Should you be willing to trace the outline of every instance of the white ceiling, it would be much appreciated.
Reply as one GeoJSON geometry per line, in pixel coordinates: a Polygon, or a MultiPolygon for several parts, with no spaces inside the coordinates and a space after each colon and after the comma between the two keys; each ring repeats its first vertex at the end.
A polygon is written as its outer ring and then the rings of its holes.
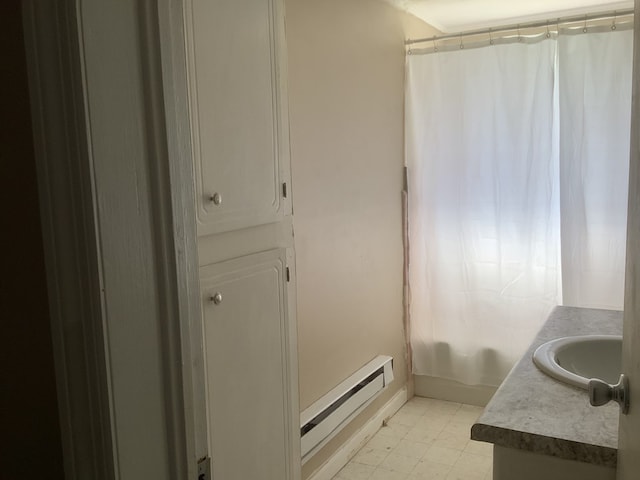
{"type": "Polygon", "coordinates": [[[555,18],[614,10],[621,10],[633,8],[634,1],[592,0],[386,0],[396,6],[418,17],[444,33],[453,33],[512,24],[544,20],[555,18]]]}

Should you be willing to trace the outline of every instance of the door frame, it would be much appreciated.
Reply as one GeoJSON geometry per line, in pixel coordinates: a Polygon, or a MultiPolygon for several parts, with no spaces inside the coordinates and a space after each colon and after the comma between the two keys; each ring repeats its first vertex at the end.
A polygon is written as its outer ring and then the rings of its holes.
{"type": "MultiPolygon", "coordinates": [[[[99,0],[63,0],[55,2],[23,1],[23,15],[41,212],[65,470],[66,479],[131,479],[136,471],[160,472],[162,478],[180,479],[197,478],[197,461],[208,454],[203,356],[192,164],[188,112],[183,43],[182,2],[148,0],[99,4],[99,0]],[[131,44],[117,53],[140,68],[126,73],[131,86],[144,92],[141,104],[124,105],[122,113],[140,117],[144,124],[126,133],[147,148],[125,158],[143,175],[133,192],[123,192],[125,186],[110,176],[100,176],[95,172],[109,168],[100,152],[99,140],[121,142],[123,138],[104,138],[124,118],[105,115],[95,104],[118,93],[91,82],[88,75],[89,49],[100,43],[109,45],[109,36],[131,44]],[[117,387],[122,373],[115,367],[120,347],[129,349],[126,354],[131,366],[141,363],[162,388],[160,397],[141,387],[142,397],[132,401],[131,393],[117,387]],[[123,217],[121,228],[106,232],[100,225],[109,213],[103,199],[117,197],[119,189],[124,199],[130,193],[148,201],[127,206],[141,210],[149,222],[135,222],[123,217]],[[142,316],[127,303],[127,299],[108,292],[109,270],[141,272],[148,267],[151,254],[157,280],[152,289],[135,276],[122,276],[118,291],[128,290],[131,297],[145,302],[142,316]],[[143,415],[164,434],[157,438],[144,437],[126,443],[128,464],[123,457],[118,419],[143,415]],[[116,310],[129,321],[156,326],[157,331],[141,338],[138,349],[118,345],[116,310]],[[135,242],[140,238],[149,239],[154,249],[149,255],[129,255],[144,244],[135,242]],[[99,20],[119,26],[102,38],[95,37],[99,20]],[[152,449],[166,453],[166,460],[148,455],[152,449]],[[118,256],[106,247],[122,244],[118,256]],[[110,14],[100,20],[100,8],[110,14]]],[[[121,75],[116,69],[105,70],[106,77],[121,75]]],[[[145,383],[143,376],[131,380],[145,383]]]]}
{"type": "Polygon", "coordinates": [[[625,278],[625,286],[622,357],[622,371],[629,380],[629,396],[631,400],[630,411],[626,414],[620,413],[619,417],[617,469],[616,478],[620,480],[636,478],[640,470],[640,433],[638,429],[640,420],[640,386],[638,380],[640,376],[640,355],[637,350],[640,340],[640,276],[639,272],[640,260],[640,249],[636,246],[640,240],[640,138],[636,135],[640,122],[640,2],[636,1],[634,8],[634,51],[633,55],[632,106],[629,182],[629,195],[627,223],[627,240],[625,278]]]}
{"type": "MultiPolygon", "coordinates": [[[[213,234],[209,231],[198,231],[197,208],[201,199],[196,192],[198,170],[195,165],[193,149],[198,148],[193,132],[191,89],[196,87],[190,82],[189,35],[187,24],[190,20],[191,8],[188,0],[158,0],[158,26],[164,98],[164,122],[173,181],[171,188],[175,212],[183,211],[185,215],[175,218],[176,225],[184,221],[184,254],[188,256],[181,272],[191,291],[183,293],[187,311],[181,318],[183,339],[182,359],[191,364],[184,373],[185,410],[191,421],[190,435],[186,439],[193,460],[213,455],[210,443],[207,378],[203,317],[203,293],[200,289],[200,268],[198,241],[213,234]]],[[[280,227],[272,231],[279,240],[266,248],[285,248],[289,279],[286,283],[288,316],[287,345],[288,357],[297,359],[287,364],[290,391],[287,399],[289,410],[296,413],[294,424],[299,421],[297,345],[296,298],[295,290],[296,280],[295,256],[293,245],[293,201],[291,193],[279,199],[282,203],[280,227]]],[[[292,181],[290,170],[290,158],[288,121],[282,122],[283,115],[288,118],[288,88],[287,51],[285,32],[284,0],[269,0],[272,18],[278,59],[274,75],[277,87],[278,137],[281,179],[290,185],[292,181]]],[[[290,434],[294,436],[287,466],[293,479],[300,476],[300,445],[297,425],[290,434]]],[[[228,248],[215,249],[226,254],[214,259],[215,255],[202,260],[202,265],[228,259],[228,248]]],[[[253,246],[233,250],[232,256],[242,256],[255,252],[253,246]]],[[[256,226],[270,228],[276,224],[256,226]]]]}
{"type": "Polygon", "coordinates": [[[183,387],[185,414],[190,417],[187,439],[187,449],[191,453],[191,460],[195,461],[209,456],[205,359],[197,240],[195,174],[193,162],[190,109],[189,104],[184,5],[182,0],[158,0],[159,45],[162,75],[162,94],[164,102],[164,117],[168,154],[166,158],[171,181],[170,194],[173,210],[173,240],[176,246],[175,251],[177,274],[180,278],[177,295],[181,302],[181,309],[178,321],[182,339],[183,387]]]}

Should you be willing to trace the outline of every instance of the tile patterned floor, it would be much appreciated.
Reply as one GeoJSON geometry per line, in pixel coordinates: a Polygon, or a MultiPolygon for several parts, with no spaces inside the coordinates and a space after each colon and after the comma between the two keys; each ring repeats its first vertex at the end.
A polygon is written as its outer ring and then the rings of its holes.
{"type": "Polygon", "coordinates": [[[418,397],[414,397],[398,411],[334,478],[334,480],[492,480],[492,445],[470,440],[470,428],[482,411],[482,408],[468,405],[418,397]]]}

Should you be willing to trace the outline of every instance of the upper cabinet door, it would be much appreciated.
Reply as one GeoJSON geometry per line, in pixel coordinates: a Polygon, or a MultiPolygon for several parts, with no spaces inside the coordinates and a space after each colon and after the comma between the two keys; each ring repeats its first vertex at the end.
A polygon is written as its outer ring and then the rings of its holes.
{"type": "Polygon", "coordinates": [[[187,0],[186,5],[186,25],[192,135],[197,185],[197,217],[200,236],[275,222],[290,212],[285,183],[290,185],[288,124],[286,98],[286,81],[284,27],[284,15],[281,0],[187,0]]]}

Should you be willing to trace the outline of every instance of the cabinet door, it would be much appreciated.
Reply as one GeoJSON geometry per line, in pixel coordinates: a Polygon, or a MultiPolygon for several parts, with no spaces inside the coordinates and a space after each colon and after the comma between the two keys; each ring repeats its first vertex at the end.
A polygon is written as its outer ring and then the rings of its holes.
{"type": "Polygon", "coordinates": [[[287,306],[286,249],[279,249],[201,268],[201,283],[203,294],[204,332],[207,378],[209,435],[213,477],[226,480],[271,479],[285,480],[296,478],[294,461],[299,435],[292,388],[292,370],[287,306]]]}
{"type": "Polygon", "coordinates": [[[197,216],[200,234],[211,234],[274,222],[281,219],[288,209],[285,184],[289,177],[288,136],[286,111],[283,15],[281,0],[188,0],[187,4],[187,49],[192,127],[197,186],[197,216]]]}

